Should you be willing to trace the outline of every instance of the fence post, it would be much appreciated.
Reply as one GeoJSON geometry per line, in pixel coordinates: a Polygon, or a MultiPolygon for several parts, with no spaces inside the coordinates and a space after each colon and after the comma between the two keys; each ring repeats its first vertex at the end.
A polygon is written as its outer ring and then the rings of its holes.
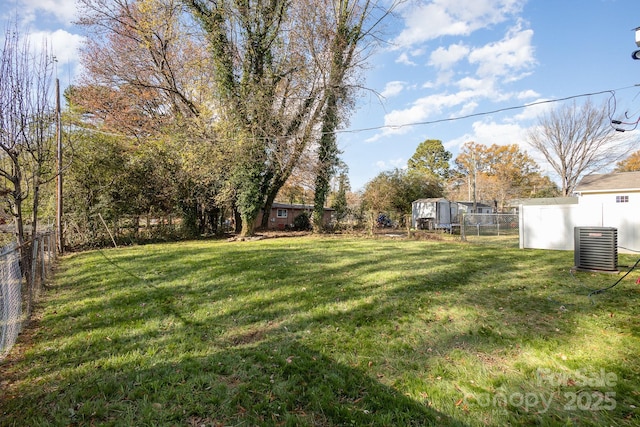
{"type": "Polygon", "coordinates": [[[38,240],[35,236],[32,236],[32,242],[30,266],[30,276],[27,281],[27,303],[26,312],[25,323],[28,323],[31,313],[32,306],[35,295],[35,287],[37,266],[38,240]]]}
{"type": "Polygon", "coordinates": [[[460,230],[461,235],[461,239],[462,241],[466,241],[465,227],[466,217],[466,213],[463,213],[462,215],[461,228],[460,226],[461,232],[460,230]]]}
{"type": "Polygon", "coordinates": [[[4,354],[5,344],[7,340],[7,331],[9,322],[10,304],[10,299],[8,294],[9,276],[8,268],[9,264],[7,260],[8,256],[2,256],[0,262],[0,280],[3,280],[0,283],[0,322],[1,327],[0,336],[0,355],[4,354]]]}
{"type": "Polygon", "coordinates": [[[48,242],[47,235],[48,234],[43,234],[42,237],[42,244],[40,245],[41,249],[40,248],[41,269],[41,283],[42,287],[44,285],[44,281],[46,274],[45,252],[45,242],[48,242]]]}

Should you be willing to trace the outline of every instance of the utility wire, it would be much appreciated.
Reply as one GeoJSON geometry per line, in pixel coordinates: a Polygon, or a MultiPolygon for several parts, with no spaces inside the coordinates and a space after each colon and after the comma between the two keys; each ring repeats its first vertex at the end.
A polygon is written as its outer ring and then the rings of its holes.
{"type": "MultiPolygon", "coordinates": [[[[640,86],[640,83],[620,88],[598,91],[545,100],[524,104],[459,116],[437,119],[426,121],[422,121],[393,125],[382,125],[363,128],[349,129],[337,129],[331,133],[337,134],[358,133],[386,129],[400,129],[406,127],[426,125],[457,121],[466,119],[526,108],[539,105],[561,102],[573,99],[598,95],[609,93],[615,100],[615,92],[640,86]]],[[[126,137],[127,135],[116,133],[100,131],[100,130],[79,126],[78,127],[88,131],[114,136],[121,136],[126,137]]],[[[287,138],[290,136],[282,135],[272,135],[268,137],[252,137],[258,140],[270,140],[276,138],[287,138]]],[[[620,124],[633,124],[637,125],[638,122],[632,123],[626,123],[620,122],[620,124]]]]}
{"type": "Polygon", "coordinates": [[[640,86],[640,84],[636,84],[634,85],[616,89],[605,90],[596,92],[584,93],[561,98],[557,98],[519,105],[465,115],[427,121],[422,121],[396,125],[383,125],[365,128],[354,129],[336,130],[335,133],[354,133],[385,129],[399,129],[405,127],[425,125],[462,120],[469,118],[476,117],[525,108],[538,105],[560,102],[582,97],[588,97],[608,93],[615,97],[615,92],[618,91],[640,86]]]}

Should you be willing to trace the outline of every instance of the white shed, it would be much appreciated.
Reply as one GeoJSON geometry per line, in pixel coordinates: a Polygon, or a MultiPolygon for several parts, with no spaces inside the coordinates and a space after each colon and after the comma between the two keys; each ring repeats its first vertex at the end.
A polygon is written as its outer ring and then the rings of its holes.
{"type": "Polygon", "coordinates": [[[574,227],[611,227],[617,229],[618,248],[620,252],[636,253],[640,248],[640,178],[640,172],[621,172],[623,173],[595,174],[585,176],[576,187],[575,194],[579,197],[572,199],[567,198],[551,199],[535,199],[520,201],[520,248],[554,249],[569,250],[574,249],[574,227]]]}

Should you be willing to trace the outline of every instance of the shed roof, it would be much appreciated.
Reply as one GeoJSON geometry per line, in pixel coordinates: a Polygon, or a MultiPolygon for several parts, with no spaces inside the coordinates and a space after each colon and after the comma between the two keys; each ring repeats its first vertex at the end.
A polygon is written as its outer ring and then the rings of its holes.
{"type": "Polygon", "coordinates": [[[552,197],[550,198],[531,198],[515,199],[511,201],[508,205],[512,207],[516,207],[520,205],[559,205],[574,204],[578,204],[578,197],[552,197]]]}
{"type": "Polygon", "coordinates": [[[421,202],[450,202],[445,198],[421,198],[423,199],[418,199],[413,201],[412,203],[421,202]]]}
{"type": "Polygon", "coordinates": [[[578,193],[591,193],[615,191],[640,191],[640,171],[634,172],[626,172],[603,174],[593,174],[585,176],[576,187],[575,192],[578,193]]]}

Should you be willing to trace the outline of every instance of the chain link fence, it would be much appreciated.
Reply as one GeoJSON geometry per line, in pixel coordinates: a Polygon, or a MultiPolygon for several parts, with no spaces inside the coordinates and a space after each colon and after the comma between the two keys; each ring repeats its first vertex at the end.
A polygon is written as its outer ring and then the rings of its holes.
{"type": "Polygon", "coordinates": [[[490,214],[470,213],[464,214],[461,223],[461,236],[462,240],[481,240],[485,237],[492,237],[501,238],[507,240],[519,240],[519,214],[490,214]]]}
{"type": "Polygon", "coordinates": [[[45,285],[45,281],[52,270],[56,255],[56,240],[54,231],[39,234],[19,248],[15,242],[0,249],[0,359],[4,358],[14,344],[23,327],[31,317],[33,306],[40,296],[45,285]]]}

